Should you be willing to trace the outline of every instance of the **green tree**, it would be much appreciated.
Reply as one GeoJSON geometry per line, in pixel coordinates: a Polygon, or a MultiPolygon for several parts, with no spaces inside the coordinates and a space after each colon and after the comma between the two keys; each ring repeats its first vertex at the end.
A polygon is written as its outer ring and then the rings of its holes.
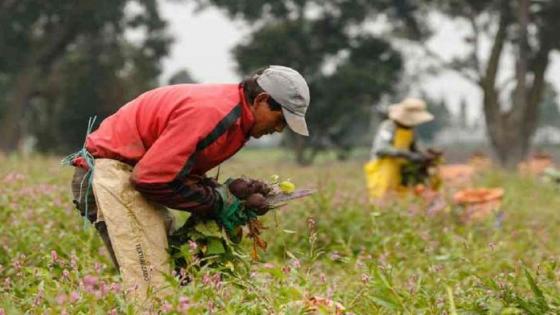
{"type": "Polygon", "coordinates": [[[159,59],[166,54],[170,40],[165,34],[165,23],[159,16],[156,0],[124,0],[44,1],[23,0],[0,2],[0,106],[2,114],[0,121],[0,151],[14,151],[25,133],[37,136],[40,148],[51,150],[74,148],[82,142],[88,115],[99,114],[103,117],[141,91],[153,86],[160,71],[159,59]],[[125,31],[134,29],[142,30],[141,38],[133,42],[124,38],[125,31]]]}
{"type": "MultiPolygon", "coordinates": [[[[470,33],[465,38],[465,43],[471,47],[464,56],[456,56],[451,62],[443,61],[444,65],[455,70],[469,80],[481,88],[483,95],[483,110],[489,138],[498,158],[505,167],[513,167],[526,156],[530,148],[530,142],[537,128],[538,114],[545,87],[545,74],[550,62],[550,53],[560,48],[560,36],[558,32],[560,28],[560,1],[522,0],[427,0],[423,2],[431,9],[449,16],[454,20],[465,22],[470,33]],[[514,74],[502,83],[497,79],[509,65],[502,59],[511,47],[515,58],[514,74]],[[491,48],[484,51],[482,43],[490,38],[491,48]],[[504,98],[500,95],[513,96],[504,98]]],[[[445,59],[435,53],[431,53],[438,58],[445,59]]]]}
{"type": "Polygon", "coordinates": [[[173,74],[169,80],[168,79],[168,84],[172,85],[175,84],[192,83],[196,83],[196,81],[192,76],[188,70],[184,69],[182,69],[173,74]]]}
{"type": "Polygon", "coordinates": [[[384,15],[392,18],[391,31],[419,32],[418,26],[409,16],[408,1],[378,1],[296,0],[272,1],[256,0],[227,1],[217,0],[198,0],[201,5],[213,5],[223,9],[233,17],[245,20],[252,26],[252,31],[246,40],[238,45],[233,51],[240,74],[246,74],[260,67],[272,64],[291,66],[301,72],[307,78],[312,94],[312,103],[308,115],[311,137],[305,138],[290,134],[286,140],[295,151],[297,162],[310,163],[318,152],[326,148],[335,148],[340,152],[339,156],[343,158],[367,130],[370,119],[372,105],[376,103],[383,94],[391,93],[397,85],[402,68],[401,56],[386,39],[375,35],[367,25],[374,17],[384,15]]]}

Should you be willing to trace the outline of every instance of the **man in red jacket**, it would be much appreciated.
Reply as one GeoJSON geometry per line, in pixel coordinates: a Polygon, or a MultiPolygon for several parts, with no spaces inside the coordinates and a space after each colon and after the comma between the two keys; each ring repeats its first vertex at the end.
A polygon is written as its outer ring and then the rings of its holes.
{"type": "Polygon", "coordinates": [[[282,131],[286,126],[301,135],[308,136],[305,114],[310,102],[309,89],[303,77],[296,70],[281,66],[270,66],[257,72],[239,84],[182,84],[163,87],[146,92],[128,103],[102,122],[98,129],[87,136],[84,149],[72,162],[77,167],[72,184],[76,206],[97,228],[122,276],[130,297],[145,300],[149,291],[164,290],[164,275],[171,273],[167,250],[167,237],[172,225],[167,207],[210,216],[224,205],[215,182],[205,176],[206,172],[226,160],[243,147],[250,137],[259,138],[264,135],[282,131]]]}

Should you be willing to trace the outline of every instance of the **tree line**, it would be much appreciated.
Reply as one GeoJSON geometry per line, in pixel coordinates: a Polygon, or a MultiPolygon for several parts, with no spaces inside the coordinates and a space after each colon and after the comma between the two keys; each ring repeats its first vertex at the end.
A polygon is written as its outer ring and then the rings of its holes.
{"type": "MultiPolygon", "coordinates": [[[[397,101],[415,81],[406,83],[405,57],[396,42],[415,47],[439,69],[452,70],[478,86],[482,93],[483,115],[490,143],[502,165],[513,166],[529,153],[532,138],[539,124],[539,114],[545,107],[548,112],[556,106],[554,90],[545,77],[551,54],[560,48],[559,20],[560,2],[549,0],[287,0],[270,1],[259,0],[191,0],[201,8],[217,7],[231,18],[245,21],[250,27],[250,35],[234,47],[233,52],[240,76],[267,64],[282,64],[299,69],[308,80],[313,94],[313,107],[308,114],[312,137],[304,138],[289,134],[285,139],[299,163],[310,163],[320,151],[335,149],[342,158],[366,137],[371,138],[372,105],[397,101]],[[429,21],[434,13],[461,24],[467,34],[462,40],[468,50],[457,56],[444,56],[430,50],[426,43],[437,31],[429,21]],[[513,64],[508,64],[505,56],[512,56],[513,64]]],[[[16,150],[22,139],[32,135],[41,151],[63,152],[81,145],[87,117],[95,113],[102,118],[141,92],[156,86],[161,69],[161,60],[168,52],[172,39],[166,31],[166,23],[159,14],[156,0],[72,1],[2,0],[0,7],[0,150],[7,152],[16,150]],[[134,29],[142,31],[142,39],[130,41],[125,34],[134,29]]]]}

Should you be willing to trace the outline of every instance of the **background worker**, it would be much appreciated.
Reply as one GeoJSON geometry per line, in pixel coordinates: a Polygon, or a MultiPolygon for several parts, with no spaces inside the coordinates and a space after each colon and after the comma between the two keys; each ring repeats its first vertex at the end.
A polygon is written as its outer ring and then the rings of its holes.
{"type": "Polygon", "coordinates": [[[382,122],[376,134],[374,139],[370,156],[370,160],[364,167],[367,183],[367,187],[370,198],[374,200],[384,198],[390,193],[397,193],[406,191],[406,187],[402,185],[401,169],[408,162],[419,163],[424,161],[424,155],[417,149],[414,127],[432,120],[434,116],[427,111],[425,102],[419,99],[411,98],[406,98],[400,103],[391,105],[388,109],[388,118],[382,122]]]}
{"type": "Polygon", "coordinates": [[[270,66],[257,72],[239,84],[182,84],[163,87],[146,92],[122,107],[114,114],[103,121],[98,129],[86,137],[85,149],[71,159],[77,168],[73,181],[75,202],[82,214],[95,224],[110,252],[131,297],[145,301],[149,289],[158,294],[159,290],[165,290],[165,275],[170,273],[170,260],[167,249],[168,243],[167,237],[173,228],[167,208],[189,211],[194,214],[212,217],[226,205],[219,191],[224,187],[205,176],[206,172],[228,159],[244,146],[250,137],[259,138],[264,135],[282,131],[287,125],[296,133],[307,136],[308,132],[305,116],[310,100],[309,88],[303,77],[295,70],[281,66],[270,66]],[[91,178],[91,189],[86,187],[91,178]]]}

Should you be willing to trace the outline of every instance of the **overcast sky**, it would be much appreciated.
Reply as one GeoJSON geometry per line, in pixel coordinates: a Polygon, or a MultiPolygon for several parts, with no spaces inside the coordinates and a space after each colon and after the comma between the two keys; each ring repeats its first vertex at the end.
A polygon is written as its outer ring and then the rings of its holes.
{"type": "MultiPolygon", "coordinates": [[[[246,35],[247,29],[242,22],[229,20],[221,11],[211,8],[195,14],[193,11],[194,5],[167,1],[160,1],[162,16],[169,21],[169,31],[175,39],[170,55],[164,61],[163,65],[162,84],[166,83],[170,76],[178,70],[187,69],[198,82],[236,82],[240,79],[235,71],[235,64],[230,53],[231,48],[246,35]]],[[[472,118],[480,109],[481,94],[478,88],[454,73],[450,72],[427,78],[420,83],[421,88],[436,98],[444,98],[453,111],[462,99],[466,99],[469,106],[469,110],[472,118]]],[[[429,42],[429,46],[443,56],[449,56],[457,53],[466,47],[462,44],[461,27],[451,23],[440,20],[433,20],[438,32],[429,42]]],[[[548,71],[547,76],[559,89],[560,85],[560,58],[555,53],[552,65],[548,71]]],[[[419,91],[410,91],[411,97],[419,91]]]]}

